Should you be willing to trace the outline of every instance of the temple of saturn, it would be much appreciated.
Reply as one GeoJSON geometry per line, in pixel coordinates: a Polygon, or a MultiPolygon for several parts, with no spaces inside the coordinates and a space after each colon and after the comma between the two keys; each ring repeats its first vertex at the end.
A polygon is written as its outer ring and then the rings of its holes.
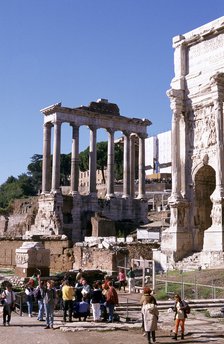
{"type": "MultiPolygon", "coordinates": [[[[100,99],[96,102],[92,102],[87,106],[83,106],[76,108],[67,108],[58,103],[41,110],[44,116],[43,139],[42,193],[39,197],[39,207],[35,222],[31,227],[28,234],[33,235],[53,235],[69,234],[73,241],[81,241],[86,233],[87,222],[91,224],[91,218],[96,213],[100,213],[102,217],[114,221],[129,220],[138,223],[147,223],[147,203],[145,199],[145,146],[144,141],[147,136],[147,127],[152,123],[148,120],[121,116],[117,105],[109,102],[105,99],[100,99]],[[97,139],[97,132],[98,128],[105,128],[108,134],[107,179],[107,189],[106,198],[102,201],[97,199],[96,185],[97,155],[96,145],[97,139]],[[70,193],[68,197],[63,196],[60,185],[60,162],[61,140],[61,126],[66,123],[71,126],[71,164],[70,193]],[[79,190],[79,130],[80,126],[88,126],[90,135],[89,152],[89,189],[88,195],[80,195],[79,190]],[[123,197],[116,197],[114,191],[114,135],[116,131],[120,131],[124,134],[123,179],[123,197]],[[135,158],[134,142],[137,136],[139,142],[138,177],[139,181],[138,196],[135,198],[135,187],[134,183],[135,175],[135,158]],[[53,153],[51,153],[51,132],[53,128],[53,153]],[[51,167],[51,154],[53,155],[51,167]]],[[[115,234],[107,232],[108,236],[115,234]]]]}
{"type": "Polygon", "coordinates": [[[198,252],[201,264],[207,266],[216,266],[224,262],[224,130],[224,115],[223,111],[224,93],[224,17],[220,18],[190,32],[173,38],[175,75],[171,83],[171,89],[166,93],[170,99],[172,114],[172,193],[169,201],[171,213],[170,227],[164,231],[162,236],[161,251],[155,253],[154,258],[158,260],[164,268],[193,253],[198,252]]]}

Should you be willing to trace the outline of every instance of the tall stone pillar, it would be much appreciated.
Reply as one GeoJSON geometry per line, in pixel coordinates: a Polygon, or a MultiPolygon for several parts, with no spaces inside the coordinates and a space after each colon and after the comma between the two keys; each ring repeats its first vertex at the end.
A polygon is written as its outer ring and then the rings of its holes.
{"type": "MultiPolygon", "coordinates": [[[[216,187],[213,193],[210,198],[213,204],[211,213],[212,223],[211,227],[204,231],[204,235],[203,252],[210,252],[211,255],[218,251],[223,253],[224,247],[224,141],[223,137],[224,127],[223,109],[224,93],[224,73],[220,73],[211,78],[211,90],[213,101],[213,112],[215,116],[216,148],[216,187]]],[[[213,261],[211,257],[209,257],[209,261],[213,261]]],[[[204,263],[206,262],[206,258],[204,256],[204,263]]]]}
{"type": "Polygon", "coordinates": [[[181,151],[185,150],[185,133],[181,133],[185,127],[180,127],[183,125],[184,109],[184,91],[171,89],[167,93],[170,98],[171,104],[171,108],[173,113],[172,120],[172,148],[171,152],[172,156],[172,192],[170,198],[168,199],[171,213],[170,220],[170,227],[162,232],[161,251],[167,258],[169,262],[176,261],[182,258],[192,247],[192,235],[189,226],[189,203],[185,197],[185,190],[186,184],[184,167],[181,163],[182,160],[181,151]]]}
{"type": "Polygon", "coordinates": [[[51,186],[51,160],[51,130],[52,124],[50,123],[45,123],[43,129],[43,155],[42,174],[42,194],[44,194],[50,192],[51,186]]]}
{"type": "Polygon", "coordinates": [[[141,198],[145,198],[145,135],[139,135],[139,159],[138,163],[139,179],[139,183],[138,198],[143,199],[141,198]]]}
{"type": "Polygon", "coordinates": [[[171,102],[171,108],[173,113],[172,118],[172,143],[171,147],[172,165],[172,193],[170,198],[170,202],[175,203],[182,198],[181,193],[181,175],[180,170],[181,172],[180,157],[180,122],[183,111],[183,91],[179,90],[174,90],[172,89],[167,92],[167,94],[170,98],[171,102]]]}
{"type": "Polygon", "coordinates": [[[129,198],[130,196],[130,132],[125,131],[123,132],[124,136],[124,154],[123,171],[123,198],[129,198]]]}
{"type": "Polygon", "coordinates": [[[90,126],[90,139],[89,158],[89,190],[90,194],[96,194],[96,176],[97,164],[96,166],[97,159],[96,140],[97,132],[97,128],[94,126],[90,126]]]}
{"type": "Polygon", "coordinates": [[[60,155],[61,135],[61,124],[63,124],[59,121],[55,121],[54,124],[54,136],[53,151],[53,155],[52,174],[52,192],[55,193],[59,192],[60,188],[60,155]]]}
{"type": "Polygon", "coordinates": [[[135,195],[135,140],[136,136],[135,134],[131,134],[130,139],[130,194],[134,199],[135,195]]]}
{"type": "Polygon", "coordinates": [[[71,194],[78,193],[79,181],[79,127],[75,125],[71,124],[72,128],[72,142],[71,161],[71,184],[70,182],[71,191],[70,189],[71,194]]]}
{"type": "Polygon", "coordinates": [[[107,192],[106,197],[109,198],[114,197],[114,131],[110,129],[107,129],[108,133],[108,145],[107,164],[107,192]]]}

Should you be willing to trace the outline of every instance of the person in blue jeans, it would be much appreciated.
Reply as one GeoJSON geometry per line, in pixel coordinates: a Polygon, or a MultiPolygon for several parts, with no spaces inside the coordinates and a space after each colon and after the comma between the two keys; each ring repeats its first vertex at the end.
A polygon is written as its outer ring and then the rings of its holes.
{"type": "Polygon", "coordinates": [[[115,305],[118,305],[118,295],[114,287],[113,288],[113,283],[111,281],[108,283],[109,289],[107,290],[106,297],[106,306],[108,309],[109,316],[108,321],[109,322],[113,322],[114,309],[115,305]]]}
{"type": "Polygon", "coordinates": [[[53,282],[50,280],[47,281],[47,286],[43,288],[43,296],[44,294],[43,300],[46,317],[46,324],[45,329],[49,329],[52,328],[53,330],[54,314],[54,308],[57,301],[56,292],[55,288],[53,286],[53,282]]]}
{"type": "Polygon", "coordinates": [[[32,285],[32,283],[28,282],[27,286],[26,284],[25,292],[26,296],[26,300],[28,311],[28,316],[31,317],[32,317],[33,308],[34,294],[34,289],[32,285]]]}
{"type": "Polygon", "coordinates": [[[34,291],[34,296],[38,303],[38,315],[37,320],[41,321],[45,320],[43,319],[44,315],[44,305],[43,301],[44,293],[44,281],[42,281],[41,280],[40,285],[38,285],[34,291]]]}

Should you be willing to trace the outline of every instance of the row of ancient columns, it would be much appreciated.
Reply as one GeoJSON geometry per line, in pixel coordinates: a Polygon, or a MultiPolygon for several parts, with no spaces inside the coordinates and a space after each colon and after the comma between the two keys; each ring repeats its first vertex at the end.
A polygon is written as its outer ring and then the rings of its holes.
{"type": "MultiPolygon", "coordinates": [[[[43,158],[42,181],[42,192],[43,194],[51,192],[56,193],[60,191],[60,157],[61,135],[61,126],[62,122],[58,121],[52,123],[44,123],[43,140],[43,158]],[[54,127],[53,150],[53,154],[52,173],[50,173],[51,169],[51,130],[52,126],[54,127]]],[[[135,141],[136,135],[129,132],[123,131],[124,136],[123,189],[123,198],[135,197],[135,141]]],[[[79,127],[75,125],[71,124],[72,128],[71,168],[70,191],[72,195],[78,193],[79,181],[79,127]]],[[[97,127],[93,126],[89,126],[90,132],[89,165],[89,192],[93,194],[96,193],[96,181],[97,159],[97,146],[96,148],[97,127]]],[[[114,131],[109,129],[108,130],[108,143],[107,166],[107,197],[109,198],[114,197],[114,131]]],[[[139,183],[138,198],[144,198],[145,194],[145,135],[138,135],[139,143],[139,154],[138,169],[139,183]]]]}

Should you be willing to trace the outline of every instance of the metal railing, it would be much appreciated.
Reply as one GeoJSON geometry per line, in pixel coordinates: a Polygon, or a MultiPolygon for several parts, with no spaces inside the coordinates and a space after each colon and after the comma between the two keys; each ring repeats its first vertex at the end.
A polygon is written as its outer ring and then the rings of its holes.
{"type": "Polygon", "coordinates": [[[220,298],[220,297],[224,298],[224,287],[220,287],[215,285],[214,283],[211,285],[203,284],[199,283],[198,284],[196,280],[193,282],[187,282],[182,279],[181,281],[176,281],[165,279],[157,278],[156,281],[156,290],[161,290],[160,286],[164,284],[164,289],[165,293],[169,295],[169,294],[174,293],[172,294],[178,293],[180,294],[182,299],[186,298],[198,299],[202,298],[215,299],[218,297],[220,298]],[[179,291],[176,290],[176,285],[179,285],[179,291]],[[207,293],[207,298],[206,296],[207,293]]]}

